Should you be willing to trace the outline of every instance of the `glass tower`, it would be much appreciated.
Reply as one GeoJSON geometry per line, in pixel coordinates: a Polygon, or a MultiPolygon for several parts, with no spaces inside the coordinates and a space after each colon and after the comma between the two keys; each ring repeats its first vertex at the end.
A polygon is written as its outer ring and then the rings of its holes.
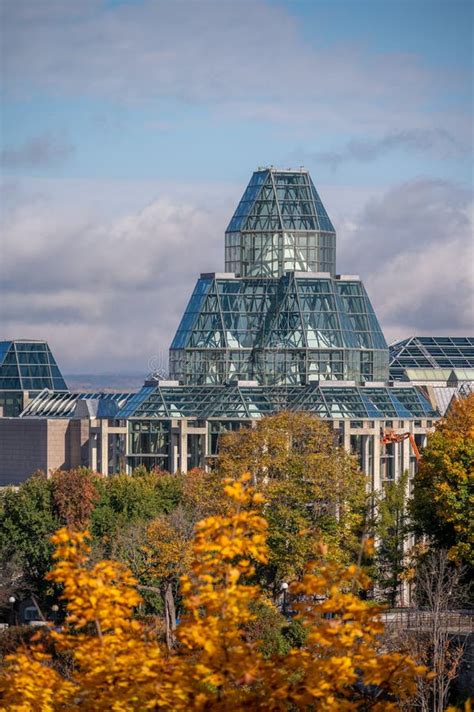
{"type": "Polygon", "coordinates": [[[225,233],[225,270],[242,277],[281,277],[289,270],[335,273],[335,249],[336,233],[310,177],[305,169],[282,171],[271,167],[255,171],[225,233]]]}
{"type": "Polygon", "coordinates": [[[256,170],[226,231],[226,274],[201,274],[170,348],[170,377],[189,385],[224,384],[237,380],[256,381],[262,385],[302,385],[323,380],[384,381],[388,379],[388,348],[363,284],[357,276],[335,276],[335,231],[307,171],[303,169],[282,171],[270,168],[256,170]]]}

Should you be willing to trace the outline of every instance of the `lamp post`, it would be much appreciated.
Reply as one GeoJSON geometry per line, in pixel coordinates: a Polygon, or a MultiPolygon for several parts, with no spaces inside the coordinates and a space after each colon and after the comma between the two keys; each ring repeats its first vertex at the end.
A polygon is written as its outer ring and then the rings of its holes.
{"type": "Polygon", "coordinates": [[[8,600],[10,604],[11,608],[10,613],[10,626],[16,625],[16,615],[15,606],[16,600],[15,596],[11,595],[8,600]]]}
{"type": "Polygon", "coordinates": [[[51,607],[52,617],[52,621],[55,626],[57,625],[57,615],[59,610],[59,606],[57,604],[53,604],[51,607]]]}
{"type": "Polygon", "coordinates": [[[280,588],[282,596],[282,612],[286,617],[287,607],[287,602],[288,590],[289,586],[287,582],[282,582],[280,588]]]}

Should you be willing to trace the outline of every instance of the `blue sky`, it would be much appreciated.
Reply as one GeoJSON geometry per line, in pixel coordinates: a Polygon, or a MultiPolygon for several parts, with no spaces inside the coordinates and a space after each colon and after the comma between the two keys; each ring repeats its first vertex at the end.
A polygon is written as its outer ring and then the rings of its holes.
{"type": "Polygon", "coordinates": [[[156,353],[165,353],[198,271],[221,268],[223,230],[256,165],[308,166],[338,231],[339,267],[363,275],[388,340],[416,333],[465,333],[472,329],[472,3],[459,0],[352,0],[272,2],[239,0],[5,0],[2,6],[2,179],[4,190],[2,255],[4,268],[2,319],[6,338],[33,336],[48,338],[65,371],[145,370],[156,353]]]}

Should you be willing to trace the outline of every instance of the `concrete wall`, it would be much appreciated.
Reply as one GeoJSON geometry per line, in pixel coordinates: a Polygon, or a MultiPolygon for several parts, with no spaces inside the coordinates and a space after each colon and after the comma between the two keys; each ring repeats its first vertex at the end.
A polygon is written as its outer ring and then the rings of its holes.
{"type": "Polygon", "coordinates": [[[78,467],[89,467],[89,448],[90,422],[86,419],[74,419],[69,421],[69,427],[67,432],[66,445],[66,469],[72,469],[78,467]]]}
{"type": "Polygon", "coordinates": [[[47,471],[47,442],[48,420],[32,420],[13,418],[2,418],[0,422],[0,486],[19,484],[39,469],[47,471]]]}
{"type": "Polygon", "coordinates": [[[38,470],[49,471],[59,469],[67,469],[88,465],[88,452],[89,424],[87,420],[19,418],[1,418],[0,423],[0,486],[20,484],[38,470]]]}

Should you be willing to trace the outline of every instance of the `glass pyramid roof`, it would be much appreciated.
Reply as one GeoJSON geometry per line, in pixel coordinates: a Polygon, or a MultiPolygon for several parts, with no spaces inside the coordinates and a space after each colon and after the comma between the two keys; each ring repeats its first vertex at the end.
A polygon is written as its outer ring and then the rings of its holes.
{"type": "Polygon", "coordinates": [[[257,170],[252,177],[227,228],[226,235],[226,271],[249,277],[278,277],[289,271],[335,272],[335,230],[307,170],[281,170],[271,167],[257,170]]]}
{"type": "Polygon", "coordinates": [[[223,275],[203,275],[198,282],[172,343],[170,353],[170,372],[173,378],[188,383],[225,383],[231,380],[256,380],[260,383],[306,383],[312,380],[386,380],[388,376],[388,355],[386,343],[363,284],[356,278],[338,279],[302,272],[287,274],[280,278],[236,278],[223,275]]]}
{"type": "Polygon", "coordinates": [[[292,231],[306,230],[336,233],[308,172],[303,169],[283,171],[272,168],[260,169],[254,173],[230,222],[226,232],[251,230],[292,231]]]}
{"type": "Polygon", "coordinates": [[[12,340],[0,342],[0,391],[40,391],[46,388],[53,391],[68,391],[67,386],[47,343],[43,341],[12,340]]]}

